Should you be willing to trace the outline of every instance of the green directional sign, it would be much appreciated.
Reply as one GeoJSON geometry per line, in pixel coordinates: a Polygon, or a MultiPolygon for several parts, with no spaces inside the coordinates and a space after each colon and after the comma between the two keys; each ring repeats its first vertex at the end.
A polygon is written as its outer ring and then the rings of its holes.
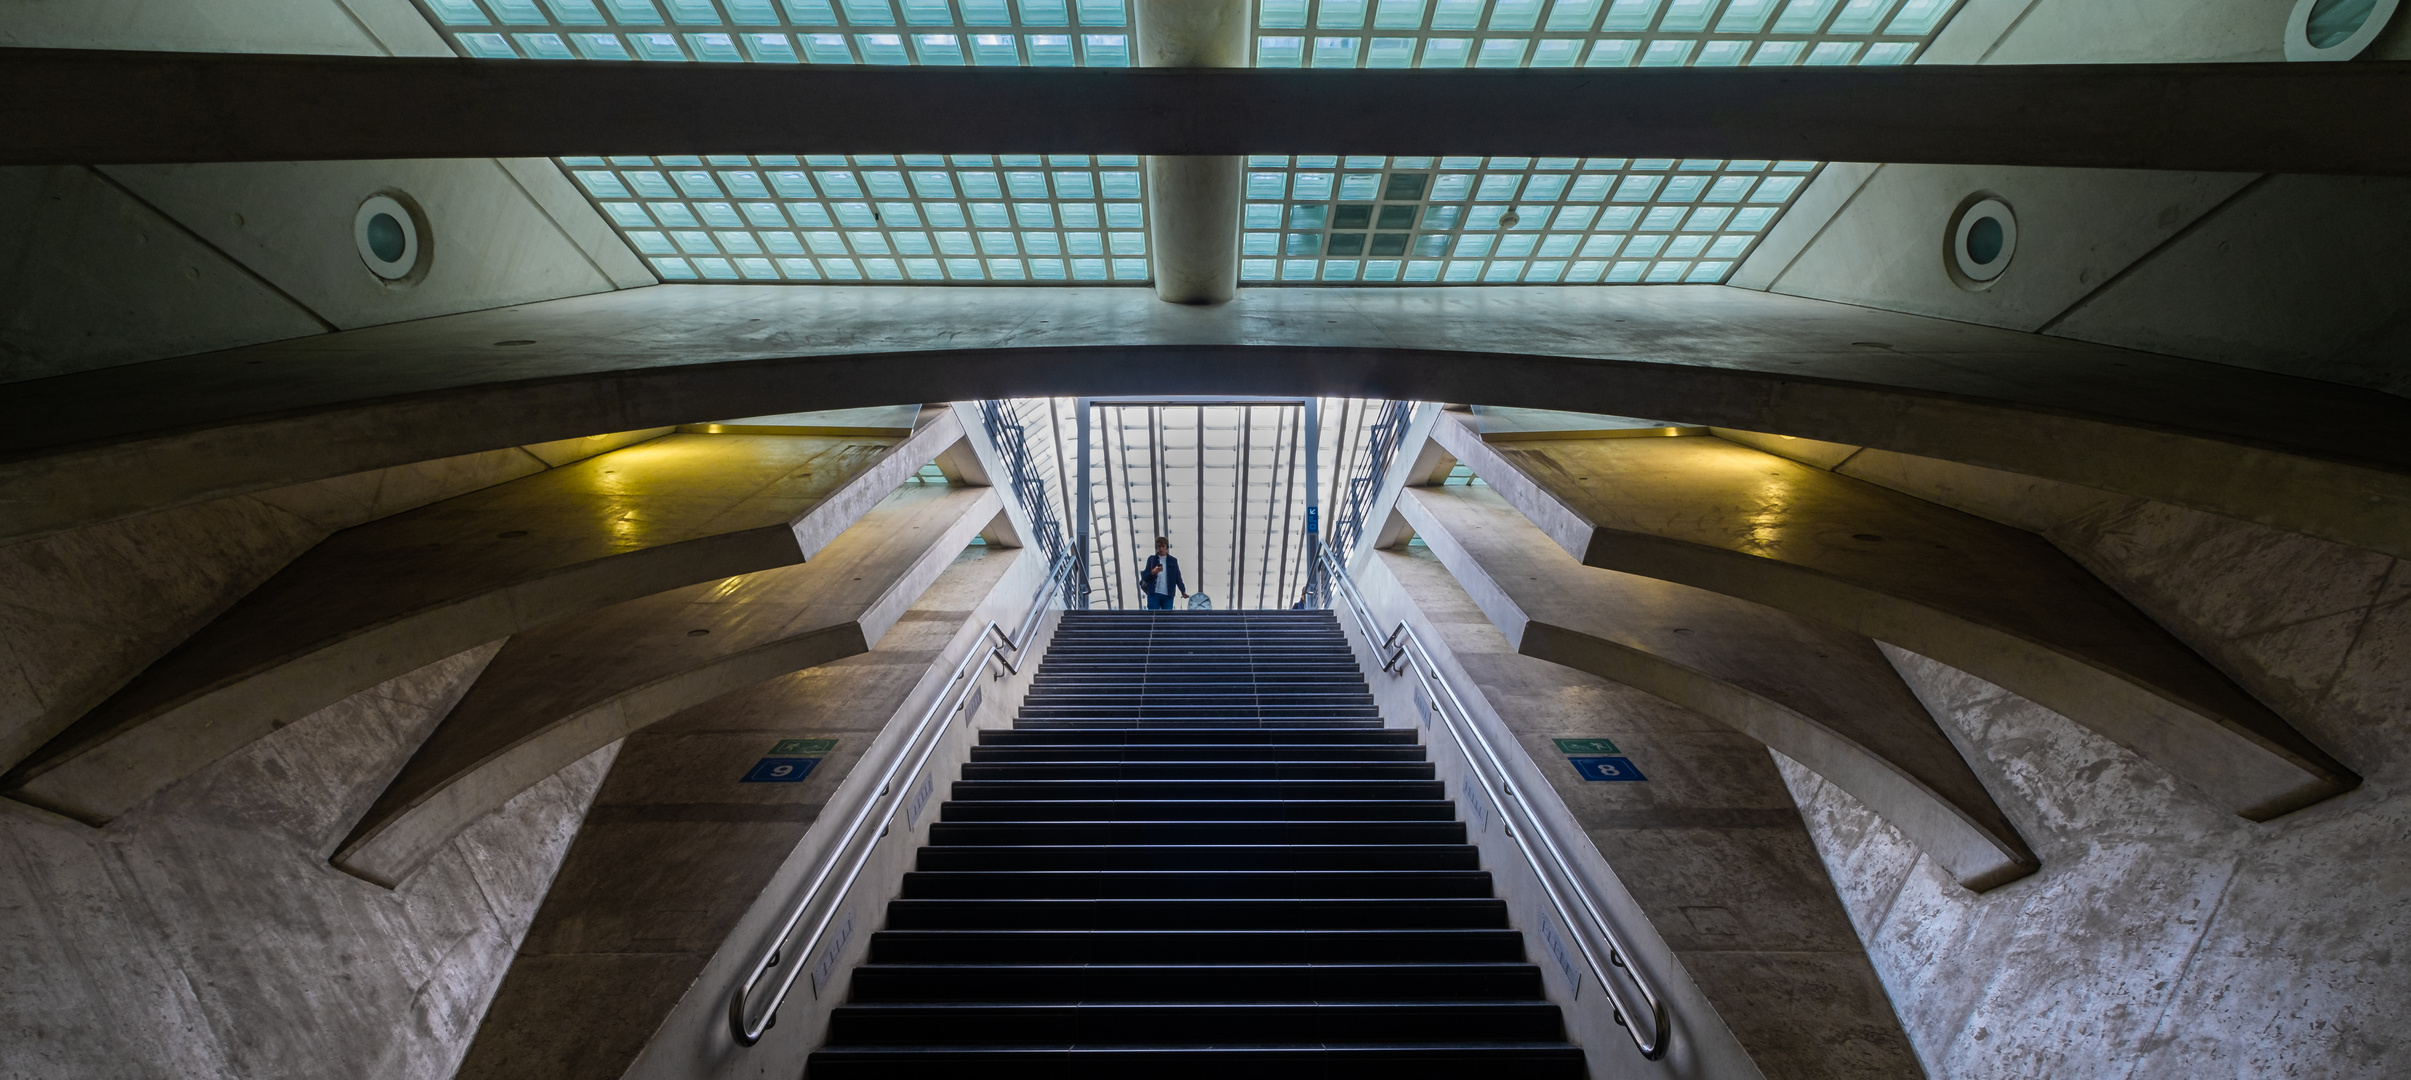
{"type": "Polygon", "coordinates": [[[1561,738],[1552,740],[1560,754],[1571,755],[1614,754],[1621,753],[1612,741],[1605,739],[1574,739],[1561,738]]]}
{"type": "Polygon", "coordinates": [[[800,738],[779,740],[769,752],[774,755],[824,755],[833,751],[840,739],[835,738],[800,738]]]}

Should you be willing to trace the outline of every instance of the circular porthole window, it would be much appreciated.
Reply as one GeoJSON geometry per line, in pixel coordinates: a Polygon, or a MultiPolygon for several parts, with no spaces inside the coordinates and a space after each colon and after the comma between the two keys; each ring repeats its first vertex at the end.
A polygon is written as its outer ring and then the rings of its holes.
{"type": "Polygon", "coordinates": [[[413,206],[391,194],[377,194],[363,201],[355,213],[354,236],[358,254],[372,273],[389,282],[402,283],[418,280],[425,260],[424,223],[413,206]]]}
{"type": "Polygon", "coordinates": [[[2386,29],[2395,14],[2400,0],[2296,0],[2285,29],[2284,48],[2288,61],[2339,61],[2353,59],[2369,48],[2386,29]]]}
{"type": "Polygon", "coordinates": [[[1946,243],[1946,264],[1955,280],[1965,288],[1985,289],[2003,274],[2014,256],[2018,237],[2016,218],[2010,207],[1997,196],[1978,194],[1965,201],[1952,221],[1946,243]]]}

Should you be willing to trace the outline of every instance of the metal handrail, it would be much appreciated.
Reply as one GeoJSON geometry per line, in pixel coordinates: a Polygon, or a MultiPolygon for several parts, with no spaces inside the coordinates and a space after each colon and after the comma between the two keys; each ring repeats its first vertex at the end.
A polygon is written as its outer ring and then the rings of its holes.
{"type": "Polygon", "coordinates": [[[1055,503],[1048,497],[1044,471],[1032,461],[1026,427],[1014,409],[1014,402],[1001,399],[984,399],[976,407],[1006,469],[1010,486],[1020,500],[1031,523],[1038,547],[1052,560],[1062,555],[1065,544],[1065,532],[1055,512],[1055,503]]]}
{"type": "MultiPolygon", "coordinates": [[[[940,742],[928,736],[965,705],[956,688],[976,686],[969,673],[993,659],[1005,669],[993,677],[998,680],[1019,672],[1019,663],[1005,653],[1021,654],[1048,607],[1047,594],[1060,590],[1074,563],[1067,553],[1055,559],[1018,631],[1009,635],[991,620],[978,637],[998,639],[983,653],[976,644],[969,650],[906,738],[901,742],[871,795],[830,845],[781,927],[729,1001],[729,1018],[732,1035],[739,1046],[752,1047],[775,1022],[776,1014],[830,926],[840,905],[834,901],[849,892],[877,847],[876,838],[861,847],[822,914],[801,947],[790,953],[783,947],[837,871],[838,864],[890,796],[909,790],[940,742]],[[756,1026],[748,1017],[747,1004],[757,986],[790,955],[794,956],[756,1026]]],[[[887,835],[884,823],[877,836],[887,835]]]]}
{"type": "Polygon", "coordinates": [[[1608,963],[1625,971],[1643,999],[1651,1022],[1651,1037],[1645,1040],[1629,1018],[1637,1015],[1617,981],[1611,978],[1585,933],[1571,935],[1614,1007],[1616,1023],[1625,1028],[1645,1060],[1661,1060],[1668,1048],[1670,1032],[1666,1007],[1646,976],[1629,959],[1632,954],[1553,835],[1515,787],[1504,762],[1440,670],[1427,647],[1403,618],[1388,635],[1382,635],[1369,607],[1340,563],[1324,552],[1324,568],[1368,642],[1377,641],[1384,673],[1398,673],[1401,665],[1410,670],[1436,705],[1446,701],[1440,712],[1447,729],[1472,767],[1477,746],[1496,780],[1482,776],[1480,768],[1468,768],[1475,780],[1493,791],[1493,800],[1502,807],[1513,804],[1530,826],[1520,831],[1507,821],[1505,832],[1516,842],[1562,921],[1570,927],[1577,925],[1564,896],[1525,836],[1536,836],[1588,918],[1581,921],[1608,942],[1608,963]]]}

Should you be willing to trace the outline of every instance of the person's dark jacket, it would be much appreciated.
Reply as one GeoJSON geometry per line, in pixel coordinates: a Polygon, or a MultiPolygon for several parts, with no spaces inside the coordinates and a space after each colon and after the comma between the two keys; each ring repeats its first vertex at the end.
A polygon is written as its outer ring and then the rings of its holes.
{"type": "Polygon", "coordinates": [[[1140,587],[1142,595],[1154,594],[1155,575],[1159,572],[1159,567],[1168,567],[1171,587],[1167,595],[1178,595],[1187,592],[1177,558],[1171,556],[1149,555],[1143,567],[1140,577],[1140,587]]]}

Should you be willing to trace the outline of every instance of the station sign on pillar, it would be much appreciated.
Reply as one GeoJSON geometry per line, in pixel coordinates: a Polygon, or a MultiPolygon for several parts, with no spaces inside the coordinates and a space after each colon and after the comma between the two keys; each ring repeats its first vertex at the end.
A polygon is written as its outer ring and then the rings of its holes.
{"type": "MultiPolygon", "coordinates": [[[[1244,158],[1234,155],[1209,156],[1150,156],[1145,159],[1149,246],[1158,298],[1181,304],[1212,304],[1231,300],[1237,285],[1244,158]]],[[[1142,67],[1243,68],[1249,64],[1252,4],[1245,0],[1134,0],[1137,64],[1142,67]]]]}

